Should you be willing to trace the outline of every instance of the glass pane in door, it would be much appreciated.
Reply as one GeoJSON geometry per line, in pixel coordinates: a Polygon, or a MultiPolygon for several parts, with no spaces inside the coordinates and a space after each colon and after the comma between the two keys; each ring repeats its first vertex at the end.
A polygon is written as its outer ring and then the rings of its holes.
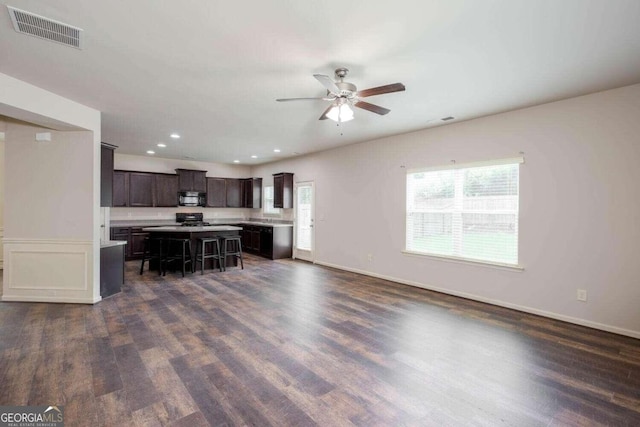
{"type": "Polygon", "coordinates": [[[299,185],[297,189],[297,225],[296,236],[297,234],[296,249],[310,251],[312,250],[312,229],[313,225],[312,210],[312,199],[313,197],[312,186],[299,185]]]}

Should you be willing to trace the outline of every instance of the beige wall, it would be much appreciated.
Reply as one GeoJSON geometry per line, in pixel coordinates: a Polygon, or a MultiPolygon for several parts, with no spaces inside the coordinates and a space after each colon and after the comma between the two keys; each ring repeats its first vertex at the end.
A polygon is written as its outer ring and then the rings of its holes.
{"type": "MultiPolygon", "coordinates": [[[[4,152],[5,138],[6,124],[2,118],[0,118],[0,269],[3,269],[3,252],[1,247],[2,243],[1,243],[4,236],[4,174],[5,176],[4,167],[4,152]]],[[[0,286],[0,296],[2,293],[2,286],[0,286]]]]}
{"type": "Polygon", "coordinates": [[[114,168],[117,169],[161,173],[175,173],[175,169],[186,169],[203,170],[207,171],[206,177],[246,178],[250,177],[251,170],[249,166],[241,165],[230,165],[226,164],[162,158],[153,156],[142,156],[122,154],[116,150],[114,157],[114,168]]]}
{"type": "Polygon", "coordinates": [[[15,124],[9,123],[7,127],[6,159],[5,172],[10,179],[6,188],[6,198],[9,202],[5,217],[6,238],[68,239],[91,240],[94,227],[92,213],[93,181],[86,178],[92,176],[92,131],[59,132],[25,124],[15,124]],[[36,132],[51,132],[52,142],[35,142],[36,132]]]}
{"type": "Polygon", "coordinates": [[[340,148],[303,157],[251,168],[253,176],[264,176],[266,185],[274,172],[294,172],[296,182],[313,180],[316,188],[316,262],[388,278],[403,282],[640,337],[640,264],[636,261],[640,250],[640,228],[637,221],[640,210],[640,198],[636,196],[635,183],[640,181],[640,119],[640,84],[530,108],[340,148]],[[523,272],[506,270],[403,254],[405,239],[405,170],[410,168],[449,164],[454,158],[458,163],[513,157],[524,151],[525,162],[521,168],[520,263],[525,267],[523,272]],[[589,301],[585,303],[576,300],[576,288],[587,289],[589,301]],[[373,261],[368,261],[367,254],[373,254],[373,261]]]}

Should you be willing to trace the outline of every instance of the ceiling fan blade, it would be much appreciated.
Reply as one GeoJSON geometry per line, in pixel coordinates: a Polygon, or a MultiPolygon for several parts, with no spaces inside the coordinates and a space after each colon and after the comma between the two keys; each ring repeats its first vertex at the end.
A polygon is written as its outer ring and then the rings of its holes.
{"type": "Polygon", "coordinates": [[[329,77],[325,75],[317,74],[312,75],[332,94],[337,95],[335,96],[340,96],[341,91],[336,85],[334,81],[329,77]]]}
{"type": "Polygon", "coordinates": [[[356,107],[364,109],[380,115],[385,115],[390,112],[390,110],[379,106],[362,101],[359,101],[352,104],[356,107]]]}
{"type": "Polygon", "coordinates": [[[305,98],[290,98],[280,99],[276,99],[277,102],[300,101],[298,100],[331,100],[334,98],[320,97],[309,97],[305,98]]]}
{"type": "Polygon", "coordinates": [[[334,108],[334,106],[332,103],[323,113],[320,117],[319,120],[324,120],[328,119],[327,115],[332,108],[334,108]]]}
{"type": "Polygon", "coordinates": [[[383,94],[388,93],[396,92],[405,90],[405,86],[401,83],[396,83],[387,85],[363,90],[356,93],[356,96],[361,97],[365,97],[383,94]]]}

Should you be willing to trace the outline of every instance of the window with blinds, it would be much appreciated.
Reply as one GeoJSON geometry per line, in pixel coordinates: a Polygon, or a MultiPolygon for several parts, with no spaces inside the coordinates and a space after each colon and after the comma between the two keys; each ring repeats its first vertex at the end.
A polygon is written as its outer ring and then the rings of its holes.
{"type": "Polygon", "coordinates": [[[524,159],[519,158],[464,165],[456,165],[407,171],[406,248],[408,252],[512,266],[518,266],[519,165],[524,159]]]}
{"type": "Polygon", "coordinates": [[[265,186],[263,189],[264,198],[263,207],[263,212],[266,214],[280,214],[281,210],[280,208],[274,208],[274,186],[265,186]]]}

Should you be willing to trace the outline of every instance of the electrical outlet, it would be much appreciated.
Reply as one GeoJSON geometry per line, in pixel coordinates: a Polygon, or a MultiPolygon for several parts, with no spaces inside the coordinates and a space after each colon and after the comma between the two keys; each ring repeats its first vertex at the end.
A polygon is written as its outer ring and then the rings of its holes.
{"type": "Polygon", "coordinates": [[[371,254],[367,254],[367,258],[369,262],[372,262],[373,260],[373,255],[371,254]]]}
{"type": "Polygon", "coordinates": [[[586,302],[587,300],[587,291],[583,289],[577,289],[577,300],[579,301],[586,302]]]}

